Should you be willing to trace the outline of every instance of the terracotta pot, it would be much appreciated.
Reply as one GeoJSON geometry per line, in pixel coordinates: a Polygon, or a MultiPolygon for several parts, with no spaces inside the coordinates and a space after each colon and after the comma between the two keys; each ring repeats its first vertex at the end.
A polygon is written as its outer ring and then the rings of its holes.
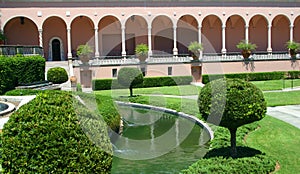
{"type": "Polygon", "coordinates": [[[82,62],[82,63],[86,63],[89,62],[90,58],[90,56],[88,55],[80,55],[79,57],[82,62]]]}
{"type": "Polygon", "coordinates": [[[291,49],[290,48],[289,53],[291,57],[292,58],[296,58],[296,56],[297,52],[293,49],[291,49]]]}
{"type": "Polygon", "coordinates": [[[249,50],[243,50],[242,53],[243,58],[247,59],[248,58],[250,57],[251,53],[251,51],[249,50]]]}
{"type": "Polygon", "coordinates": [[[145,62],[145,60],[146,60],[148,56],[146,55],[142,55],[138,56],[138,58],[140,61],[141,62],[145,62]]]}

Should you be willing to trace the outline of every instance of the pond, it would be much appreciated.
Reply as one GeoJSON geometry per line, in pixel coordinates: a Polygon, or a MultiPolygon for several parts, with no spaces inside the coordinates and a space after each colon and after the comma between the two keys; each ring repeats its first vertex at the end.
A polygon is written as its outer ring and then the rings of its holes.
{"type": "Polygon", "coordinates": [[[0,116],[3,116],[11,112],[15,109],[15,106],[11,103],[0,101],[0,116]]]}
{"type": "Polygon", "coordinates": [[[210,136],[208,132],[203,126],[188,119],[160,111],[124,106],[119,106],[119,111],[123,118],[124,126],[122,136],[114,136],[111,138],[114,145],[114,155],[112,171],[113,174],[118,174],[141,173],[145,174],[152,173],[178,173],[204,156],[208,149],[208,143],[210,136]]]}

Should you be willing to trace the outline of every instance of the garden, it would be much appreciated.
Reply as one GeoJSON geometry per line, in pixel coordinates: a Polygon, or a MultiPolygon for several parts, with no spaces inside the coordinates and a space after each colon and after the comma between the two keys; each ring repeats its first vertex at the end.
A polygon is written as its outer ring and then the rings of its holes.
{"type": "MultiPolygon", "coordinates": [[[[192,77],[166,77],[144,78],[139,75],[143,72],[126,70],[116,80],[110,79],[94,80],[93,84],[94,94],[89,94],[77,92],[29,90],[12,90],[16,85],[44,80],[44,71],[39,70],[33,70],[37,75],[31,74],[31,78],[36,77],[35,79],[22,79],[11,71],[17,63],[0,59],[0,63],[5,64],[6,69],[1,69],[11,80],[2,75],[0,93],[7,95],[18,95],[37,94],[36,98],[12,114],[8,123],[6,123],[1,134],[1,165],[4,173],[44,173],[57,172],[65,173],[69,172],[84,173],[110,173],[112,168],[114,173],[122,173],[122,170],[115,169],[114,159],[112,155],[113,147],[109,140],[110,131],[119,132],[121,116],[114,102],[119,101],[144,104],[167,108],[195,116],[202,120],[206,120],[210,111],[209,105],[210,101],[209,96],[211,92],[209,79],[216,79],[222,75],[203,76],[204,82],[208,84],[203,88],[190,85],[192,77]],[[131,79],[135,83],[127,83],[130,76],[139,77],[131,79]],[[77,100],[75,96],[80,96],[82,102],[77,100]]],[[[214,138],[208,145],[207,152],[204,156],[185,166],[178,169],[173,173],[270,173],[275,171],[279,173],[300,173],[300,169],[297,165],[299,161],[299,150],[298,146],[300,130],[286,123],[269,116],[264,116],[267,107],[275,106],[300,104],[299,97],[300,91],[281,92],[282,87],[300,86],[299,71],[289,72],[256,73],[242,74],[226,74],[227,79],[244,79],[242,80],[230,80],[225,84],[230,84],[227,88],[231,97],[227,96],[232,102],[233,109],[224,107],[227,115],[221,119],[219,124],[214,122],[207,122],[214,129],[214,138]],[[234,126],[229,124],[232,114],[236,120],[234,126]],[[242,90],[248,101],[238,97],[242,90]]],[[[43,69],[44,64],[42,60],[32,58],[38,63],[29,63],[27,67],[33,64],[37,67],[43,69]]],[[[224,99],[221,94],[216,100],[220,101],[224,99]]],[[[213,109],[215,113],[220,112],[217,107],[213,109]]],[[[215,83],[223,81],[219,79],[215,83]]],[[[28,61],[24,57],[24,62],[28,61]]],[[[135,166],[135,162],[130,164],[135,166]]]]}

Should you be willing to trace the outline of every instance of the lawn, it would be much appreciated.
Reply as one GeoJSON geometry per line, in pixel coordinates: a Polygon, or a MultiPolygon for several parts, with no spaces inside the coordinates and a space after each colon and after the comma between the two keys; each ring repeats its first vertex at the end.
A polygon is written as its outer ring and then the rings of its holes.
{"type": "Polygon", "coordinates": [[[262,119],[259,123],[261,128],[249,134],[247,138],[246,142],[249,146],[260,150],[264,152],[278,160],[280,164],[280,170],[277,172],[282,174],[291,173],[300,173],[300,157],[299,159],[300,153],[300,148],[299,144],[300,140],[300,130],[284,122],[269,116],[262,119]]]}
{"type": "Polygon", "coordinates": [[[291,88],[292,84],[293,84],[294,88],[296,86],[300,86],[300,79],[296,79],[292,80],[277,80],[261,81],[252,81],[251,83],[255,84],[257,87],[264,91],[276,90],[280,90],[284,88],[291,88]]]}

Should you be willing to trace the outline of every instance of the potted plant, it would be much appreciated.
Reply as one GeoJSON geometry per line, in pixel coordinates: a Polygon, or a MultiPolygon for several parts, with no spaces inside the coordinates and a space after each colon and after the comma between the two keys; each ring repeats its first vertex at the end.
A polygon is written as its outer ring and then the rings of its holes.
{"type": "Polygon", "coordinates": [[[149,49],[147,45],[142,43],[143,44],[138,44],[135,49],[135,53],[140,61],[141,62],[145,62],[146,58],[147,60],[148,55],[148,51],[149,49]]]}
{"type": "Polygon", "coordinates": [[[194,41],[190,43],[188,47],[188,50],[192,52],[192,56],[194,60],[199,60],[199,59],[201,56],[201,54],[200,54],[203,49],[203,45],[202,44],[197,42],[198,41],[194,41]]]}
{"type": "Polygon", "coordinates": [[[85,63],[89,61],[92,53],[93,53],[93,51],[91,47],[87,44],[83,45],[79,45],[77,48],[77,54],[82,62],[85,63]]]}
{"type": "Polygon", "coordinates": [[[0,30],[0,45],[3,45],[5,42],[6,38],[2,30],[0,30]]]}
{"type": "Polygon", "coordinates": [[[240,49],[242,54],[245,59],[249,58],[251,54],[251,52],[257,48],[256,44],[253,44],[244,40],[240,41],[236,46],[239,50],[240,49]]]}
{"type": "Polygon", "coordinates": [[[286,44],[287,49],[289,50],[289,55],[290,53],[291,58],[296,58],[296,55],[300,48],[300,43],[299,43],[292,41],[288,41],[286,44]]]}

